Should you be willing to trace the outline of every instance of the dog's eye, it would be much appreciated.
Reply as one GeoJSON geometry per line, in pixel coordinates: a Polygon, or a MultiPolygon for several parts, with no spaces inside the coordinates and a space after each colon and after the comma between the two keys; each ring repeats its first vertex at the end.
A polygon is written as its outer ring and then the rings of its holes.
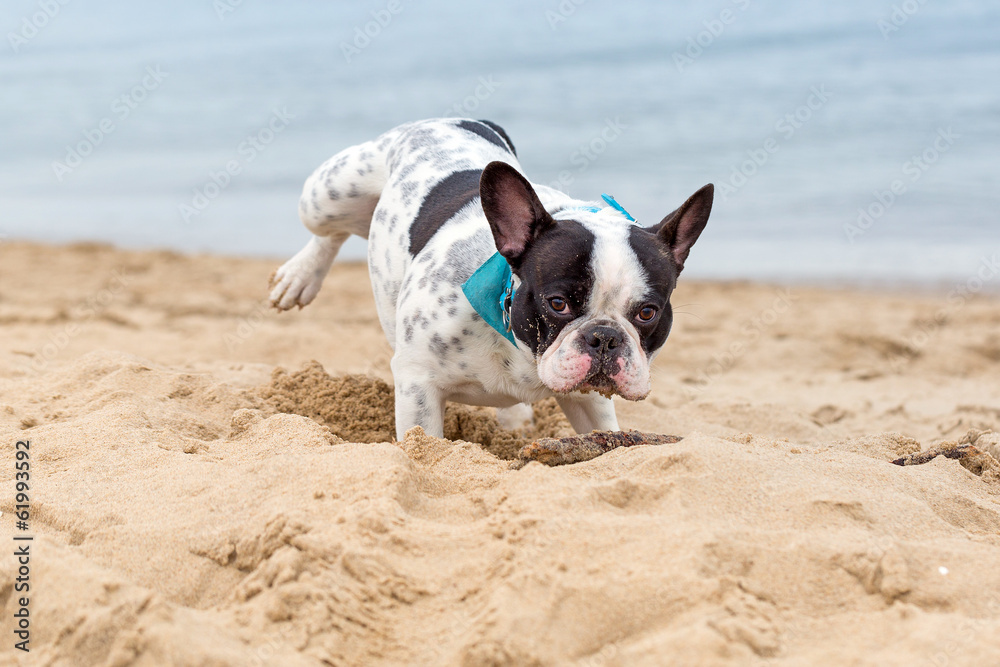
{"type": "Polygon", "coordinates": [[[548,300],[549,305],[555,313],[564,314],[568,313],[569,307],[565,299],[558,297],[553,297],[548,300]]]}
{"type": "Polygon", "coordinates": [[[648,305],[640,309],[637,315],[637,319],[638,319],[642,322],[650,322],[656,315],[658,311],[654,306],[648,305]]]}

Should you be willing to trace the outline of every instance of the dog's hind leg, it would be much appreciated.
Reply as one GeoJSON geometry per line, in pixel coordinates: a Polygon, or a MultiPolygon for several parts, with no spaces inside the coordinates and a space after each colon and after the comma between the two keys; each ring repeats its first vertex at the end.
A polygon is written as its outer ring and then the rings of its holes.
{"type": "Polygon", "coordinates": [[[270,303],[279,310],[287,310],[295,306],[303,307],[315,298],[341,246],[353,234],[367,239],[373,213],[388,177],[387,151],[398,134],[398,128],[372,141],[345,149],[321,165],[306,181],[299,205],[299,212],[302,222],[314,235],[303,249],[276,271],[271,278],[270,303]]]}

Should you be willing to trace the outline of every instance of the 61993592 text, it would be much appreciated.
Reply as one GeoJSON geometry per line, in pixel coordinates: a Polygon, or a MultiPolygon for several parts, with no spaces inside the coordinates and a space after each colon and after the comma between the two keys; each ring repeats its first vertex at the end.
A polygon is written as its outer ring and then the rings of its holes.
{"type": "Polygon", "coordinates": [[[14,533],[14,554],[17,566],[17,574],[14,584],[14,591],[18,596],[15,601],[13,618],[14,622],[15,648],[29,653],[30,631],[29,591],[30,593],[30,548],[33,536],[25,534],[29,530],[30,514],[30,440],[16,441],[15,452],[15,478],[14,482],[16,527],[21,534],[14,533]]]}

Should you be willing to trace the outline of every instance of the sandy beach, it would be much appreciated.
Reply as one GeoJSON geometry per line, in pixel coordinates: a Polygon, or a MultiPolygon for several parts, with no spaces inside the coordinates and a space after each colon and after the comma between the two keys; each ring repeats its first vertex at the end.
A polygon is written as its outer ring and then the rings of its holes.
{"type": "Polygon", "coordinates": [[[4,541],[0,563],[0,664],[41,665],[1000,665],[1000,463],[1000,298],[972,272],[967,282],[919,293],[683,280],[674,296],[675,329],[655,364],[652,396],[643,402],[617,404],[623,428],[684,436],[678,444],[623,448],[582,464],[511,468],[516,447],[538,435],[569,436],[567,422],[548,401],[536,405],[536,433],[505,433],[490,409],[451,407],[443,441],[413,431],[394,443],[389,347],[378,324],[364,264],[336,264],[316,302],[303,310],[280,314],[266,307],[266,280],[281,261],[120,250],[100,244],[57,246],[8,241],[0,245],[0,527],[4,541]],[[30,440],[30,528],[20,532],[15,523],[15,446],[30,440]],[[923,465],[897,466],[892,459],[961,442],[984,452],[972,462],[939,456],[923,465]],[[30,593],[14,592],[20,572],[10,536],[30,534],[30,593]],[[14,649],[18,599],[30,595],[30,655],[14,649]]]}

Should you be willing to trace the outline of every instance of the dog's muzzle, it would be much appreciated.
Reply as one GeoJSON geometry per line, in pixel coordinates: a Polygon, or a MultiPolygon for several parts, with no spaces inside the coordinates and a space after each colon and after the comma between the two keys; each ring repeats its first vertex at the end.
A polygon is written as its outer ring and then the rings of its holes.
{"type": "Polygon", "coordinates": [[[605,324],[595,324],[581,331],[581,351],[592,359],[591,366],[580,387],[592,388],[603,393],[615,393],[617,381],[613,378],[620,373],[622,366],[622,353],[625,348],[625,334],[616,328],[605,324]]]}

